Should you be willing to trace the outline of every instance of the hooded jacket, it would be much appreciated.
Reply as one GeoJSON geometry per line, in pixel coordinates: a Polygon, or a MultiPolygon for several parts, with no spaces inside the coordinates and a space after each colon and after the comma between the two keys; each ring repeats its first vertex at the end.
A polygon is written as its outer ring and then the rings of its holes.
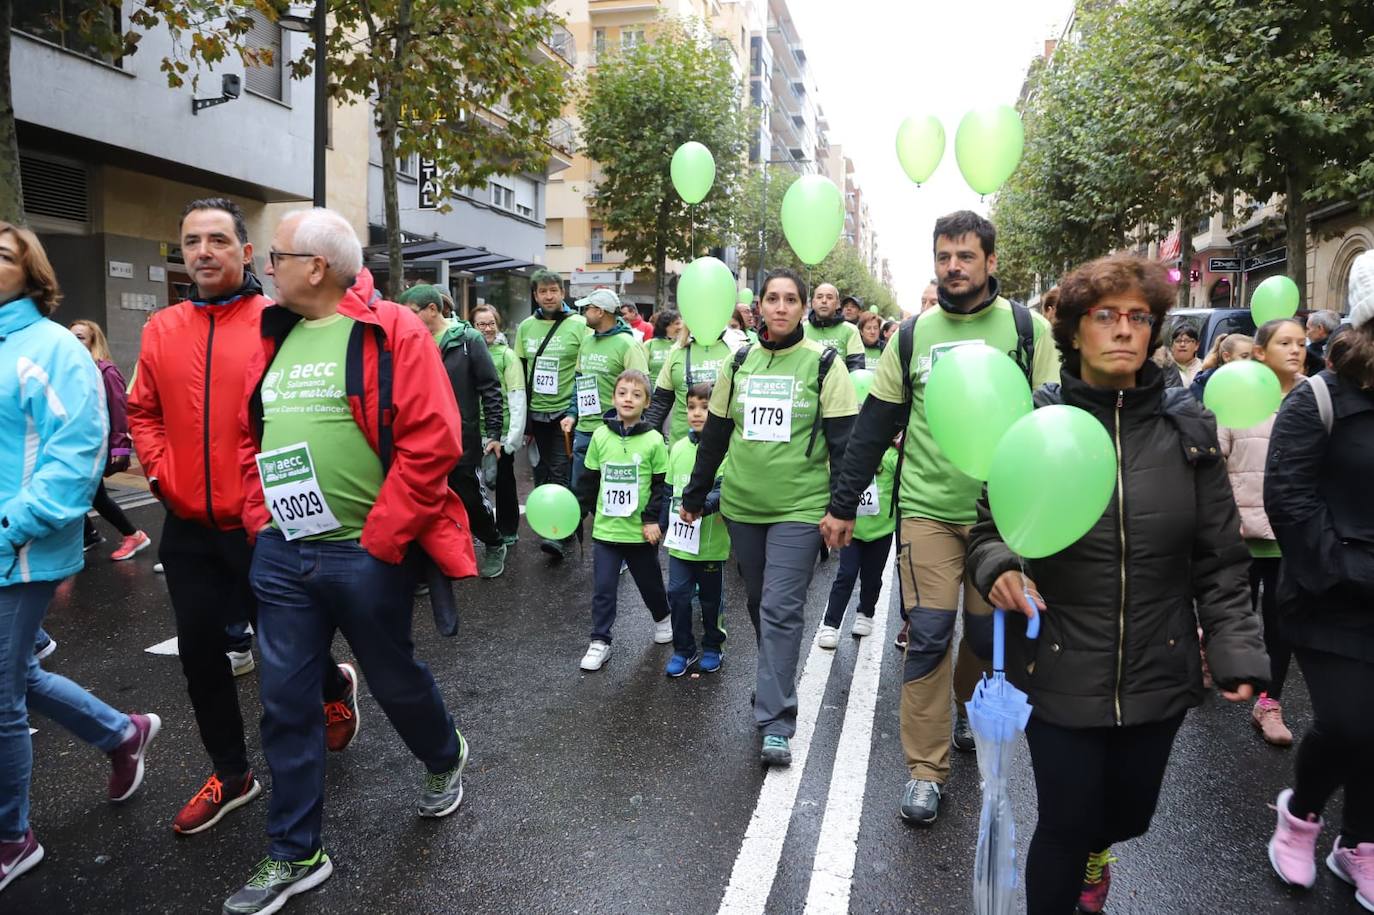
{"type": "MultiPolygon", "coordinates": [[[[399,565],[412,542],[418,544],[448,579],[474,577],[476,566],[468,518],[460,499],[447,485],[447,477],[462,455],[460,420],[456,404],[429,331],[409,309],[377,297],[370,274],[365,268],[340,302],[338,311],[356,322],[348,350],[344,386],[353,416],[386,472],[380,491],[364,524],[360,544],[373,558],[399,565]]],[[[264,501],[255,455],[260,451],[263,422],[261,383],[274,355],[300,317],[282,307],[272,306],[263,311],[257,349],[246,371],[237,455],[244,482],[243,524],[251,538],[272,519],[264,501]]]]}
{"type": "Polygon", "coordinates": [[[1217,434],[1222,454],[1226,461],[1227,472],[1239,511],[1242,538],[1275,541],[1275,536],[1265,512],[1264,499],[1264,478],[1271,434],[1276,417],[1272,416],[1255,426],[1244,429],[1220,428],[1217,434]]]}
{"type": "MultiPolygon", "coordinates": [[[[641,509],[640,517],[642,524],[659,523],[665,505],[667,488],[666,473],[652,474],[649,499],[641,509]]],[[[576,493],[583,516],[596,512],[597,495],[601,486],[601,472],[587,467],[579,477],[576,493]]],[[[610,408],[603,414],[602,420],[607,430],[613,435],[624,438],[651,432],[657,433],[657,429],[644,422],[642,418],[628,427],[621,421],[615,408],[610,408]]]]}
{"type": "Polygon", "coordinates": [[[0,588],[29,582],[59,580],[82,569],[82,524],[105,464],[107,426],[102,383],[89,352],[67,329],[43,316],[33,300],[24,296],[0,306],[0,439],[12,457],[0,463],[0,588]]]}
{"type": "MultiPolygon", "coordinates": [[[[1041,559],[1021,560],[1001,539],[984,491],[969,541],[968,568],[975,586],[986,598],[1000,574],[1021,569],[1035,582],[1046,604],[1038,640],[1025,639],[1026,617],[1009,613],[1005,660],[1008,678],[1029,695],[1035,717],[1068,728],[1127,726],[1166,720],[1201,702],[1204,692],[1197,629],[1199,620],[1205,633],[1208,661],[1217,684],[1228,689],[1247,682],[1263,687],[1270,673],[1259,620],[1251,604],[1247,575],[1250,557],[1241,539],[1239,519],[1216,440],[1215,420],[1184,390],[1165,389],[1160,369],[1147,361],[1137,388],[1119,391],[1092,387],[1065,369],[1059,385],[1043,385],[1034,396],[1036,408],[1060,402],[1089,411],[1112,435],[1118,450],[1118,483],[1105,513],[1083,537],[1063,551],[1041,559]]],[[[1031,472],[1059,473],[1053,466],[1031,472]]]]}
{"type": "Polygon", "coordinates": [[[461,419],[463,455],[458,466],[475,466],[481,459],[483,452],[483,440],[502,440],[504,406],[501,381],[482,334],[466,321],[454,319],[440,338],[439,345],[444,367],[457,403],[461,419]],[[479,428],[483,421],[486,428],[479,428]]]}

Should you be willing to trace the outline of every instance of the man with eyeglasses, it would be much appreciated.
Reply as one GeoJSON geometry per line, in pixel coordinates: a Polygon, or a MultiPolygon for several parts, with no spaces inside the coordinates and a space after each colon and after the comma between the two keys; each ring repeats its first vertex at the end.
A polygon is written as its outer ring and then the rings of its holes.
{"type": "MultiPolygon", "coordinates": [[[[189,299],[155,313],[144,327],[134,384],[127,403],[130,430],[152,493],[161,500],[167,512],[158,548],[175,617],[178,651],[200,736],[213,765],[213,773],[174,819],[173,830],[182,835],[201,833],[262,792],[249,763],[233,670],[225,651],[230,647],[227,626],[257,619],[258,605],[248,581],[251,551],[241,520],[244,498],[243,478],[236,451],[248,359],[259,349],[259,322],[270,302],[252,271],[253,251],[239,205],[224,197],[193,200],[185,209],[181,225],[181,253],[194,282],[189,299]]],[[[324,714],[329,750],[343,750],[357,734],[356,673],[351,665],[337,665],[326,655],[322,660],[324,714]]]]}
{"type": "Polygon", "coordinates": [[[906,821],[927,826],[936,821],[949,768],[951,684],[958,707],[951,742],[962,751],[975,749],[964,708],[986,666],[972,651],[971,642],[991,647],[991,609],[968,581],[964,564],[968,538],[983,483],[956,469],[933,440],[926,418],[924,397],[931,370],[941,356],[958,346],[981,342],[1007,353],[1021,366],[1032,389],[1058,378],[1059,362],[1046,320],[998,295],[994,225],[975,213],[962,210],[939,219],[933,232],[938,304],[905,323],[893,344],[885,348],[867,401],[850,438],[842,470],[821,528],[828,546],[835,550],[850,543],[860,494],[871,484],[884,452],[899,431],[904,431],[899,490],[898,562],[907,642],[899,729],[910,777],[902,796],[901,815],[906,821]],[[962,589],[965,633],[954,661],[953,643],[962,589]]]}

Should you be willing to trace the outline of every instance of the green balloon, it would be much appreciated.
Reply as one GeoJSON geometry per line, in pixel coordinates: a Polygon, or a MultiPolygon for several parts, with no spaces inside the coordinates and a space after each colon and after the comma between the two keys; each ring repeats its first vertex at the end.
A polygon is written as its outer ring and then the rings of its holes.
{"type": "Polygon", "coordinates": [[[580,506],[572,491],[558,484],[544,484],[533,488],[526,502],[526,519],[532,529],[542,537],[557,540],[565,538],[575,533],[581,516],[580,506]]]}
{"type": "Polygon", "coordinates": [[[751,304],[754,298],[752,290],[748,288],[743,288],[738,291],[737,298],[737,303],[747,305],[751,304]]]}
{"type": "Polygon", "coordinates": [[[896,140],[897,156],[903,169],[910,179],[918,185],[929,179],[942,158],[946,143],[945,131],[940,121],[933,116],[917,117],[913,116],[905,119],[899,127],[896,140]]]}
{"type": "Polygon", "coordinates": [[[867,369],[858,369],[850,372],[850,377],[858,402],[862,403],[868,395],[875,378],[874,372],[867,369]]]}
{"type": "Polygon", "coordinates": [[[1011,106],[1001,105],[990,108],[971,111],[964,116],[956,132],[955,153],[959,168],[969,186],[981,195],[989,194],[998,189],[1014,172],[1021,158],[1024,145],[1024,130],[1019,114],[1011,106]]]}
{"type": "Polygon", "coordinates": [[[736,279],[724,263],[713,257],[700,257],[685,267],[678,281],[677,292],[678,308],[683,321],[698,340],[715,341],[727,326],[737,300],[736,279]]]}
{"type": "Polygon", "coordinates": [[[682,199],[689,204],[699,203],[709,192],[714,182],[716,169],[714,159],[709,149],[699,142],[691,141],[681,145],[673,154],[670,169],[672,183],[682,199]]]}
{"type": "Polygon", "coordinates": [[[925,410],[932,437],[954,466],[975,479],[986,480],[994,451],[1002,437],[1012,425],[1032,411],[1031,391],[1023,372],[1009,356],[988,345],[979,343],[960,345],[942,352],[931,370],[925,393],[925,410]]]}
{"type": "Polygon", "coordinates": [[[1024,558],[1040,558],[1055,554],[1079,540],[1096,524],[1111,501],[1116,483],[1117,464],[1113,442],[1102,423],[1085,411],[1064,404],[1038,408],[1012,425],[994,451],[987,482],[990,508],[1001,537],[1013,551],[1024,558]]]}
{"type": "Polygon", "coordinates": [[[781,221],[786,239],[793,251],[804,264],[813,265],[820,263],[835,246],[843,229],[845,212],[843,198],[840,191],[832,181],[820,175],[808,175],[798,179],[788,189],[781,205],[781,221]]]}
{"type": "Polygon", "coordinates": [[[1293,317],[1298,309],[1300,298],[1298,287],[1292,279],[1286,276],[1273,276],[1260,283],[1255,289],[1251,298],[1252,317],[1257,328],[1270,320],[1293,317]]]}
{"type": "Polygon", "coordinates": [[[1219,368],[1209,379],[1204,390],[1204,405],[1215,414],[1218,424],[1225,427],[1243,429],[1257,425],[1275,414],[1282,401],[1282,391],[1276,374],[1262,363],[1248,360],[1236,360],[1219,368]]]}

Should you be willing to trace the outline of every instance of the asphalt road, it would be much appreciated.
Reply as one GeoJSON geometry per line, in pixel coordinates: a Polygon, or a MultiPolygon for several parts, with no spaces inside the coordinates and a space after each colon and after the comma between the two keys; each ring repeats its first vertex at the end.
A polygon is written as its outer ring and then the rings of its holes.
{"type": "MultiPolygon", "coordinates": [[[[417,604],[415,638],[473,750],[462,808],[444,821],[421,821],[413,805],[423,774],[369,696],[361,696],[362,731],[350,750],[329,759],[325,842],[337,869],[325,886],[288,904],[292,913],[826,913],[967,913],[980,790],[974,756],[958,754],[940,822],[928,830],[909,828],[896,815],[905,776],[897,734],[900,655],[890,644],[899,622],[892,603],[883,640],[868,647],[846,637],[834,654],[808,648],[802,687],[813,693],[814,735],[794,746],[806,765],[764,780],[750,710],[755,651],[739,578],[727,573],[729,639],[724,669],[715,675],[669,680],[661,673],[671,647],[651,645],[651,619],[625,575],[613,660],[598,674],[577,671],[589,627],[590,555],[552,567],[525,530],[503,578],[459,585],[463,631],[452,641],[436,636],[424,601],[417,604]]],[[[164,721],[140,795],[118,808],[104,802],[107,764],[102,756],[46,720],[35,719],[32,819],[47,859],[0,895],[0,913],[214,913],[265,851],[264,802],[249,804],[206,834],[182,838],[170,831],[171,818],[209,775],[176,658],[145,651],[175,635],[170,607],[151,549],[126,563],[110,563],[108,543],[59,594],[46,623],[61,645],[48,664],[124,710],[157,712],[164,721]]],[[[1247,709],[1214,699],[1190,715],[1179,737],[1152,833],[1118,848],[1109,913],[1356,913],[1353,893],[1323,869],[1314,891],[1285,890],[1270,872],[1264,849],[1274,816],[1266,806],[1290,777],[1293,754],[1262,745],[1250,727],[1247,709]]],[[[1036,816],[1028,764],[1013,784],[1022,856],[1036,816]]],[[[818,626],[836,563],[819,566],[808,607],[808,644],[818,626]]],[[[1286,704],[1292,728],[1301,734],[1310,713],[1296,667],[1286,704]]],[[[256,674],[238,680],[246,714],[259,716],[256,674]]],[[[157,538],[161,509],[146,505],[130,515],[157,538]]],[[[249,743],[262,780],[269,783],[252,727],[249,743]]],[[[335,654],[352,656],[341,639],[335,654]]]]}

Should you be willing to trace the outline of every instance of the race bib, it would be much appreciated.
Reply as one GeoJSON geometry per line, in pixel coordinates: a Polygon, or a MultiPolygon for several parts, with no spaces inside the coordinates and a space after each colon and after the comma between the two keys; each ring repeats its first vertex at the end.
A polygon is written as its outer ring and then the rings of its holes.
{"type": "Polygon", "coordinates": [[[690,523],[682,520],[680,516],[681,500],[675,498],[672,502],[668,528],[663,542],[667,548],[692,555],[698,555],[700,551],[700,543],[702,518],[690,523]]]}
{"type": "Polygon", "coordinates": [[[968,339],[935,344],[930,349],[928,354],[920,357],[917,361],[917,383],[924,385],[928,382],[930,373],[934,366],[944,354],[960,346],[982,344],[986,341],[979,339],[968,339]]]}
{"type": "Polygon", "coordinates": [[[256,455],[265,500],[269,511],[285,539],[289,541],[329,532],[342,526],[329,507],[318,484],[308,443],[302,442],[256,455]]]}
{"type": "Polygon", "coordinates": [[[794,378],[790,376],[754,376],[747,377],[743,402],[744,418],[743,438],[747,441],[772,442],[789,442],[791,438],[794,378]]]}
{"type": "Polygon", "coordinates": [[[554,395],[558,393],[559,381],[559,361],[557,357],[543,357],[536,358],[532,381],[532,385],[534,393],[554,395]]]}
{"type": "Polygon", "coordinates": [[[576,379],[576,395],[577,413],[579,417],[592,416],[599,416],[604,412],[600,400],[597,379],[592,376],[579,375],[576,379]]]}
{"type": "Polygon", "coordinates": [[[858,502],[857,511],[857,516],[878,516],[880,498],[876,476],[869,485],[862,493],[858,502]]]}
{"type": "Polygon", "coordinates": [[[630,517],[638,509],[639,493],[638,468],[635,464],[607,464],[602,467],[601,488],[603,514],[609,517],[630,517]]]}

